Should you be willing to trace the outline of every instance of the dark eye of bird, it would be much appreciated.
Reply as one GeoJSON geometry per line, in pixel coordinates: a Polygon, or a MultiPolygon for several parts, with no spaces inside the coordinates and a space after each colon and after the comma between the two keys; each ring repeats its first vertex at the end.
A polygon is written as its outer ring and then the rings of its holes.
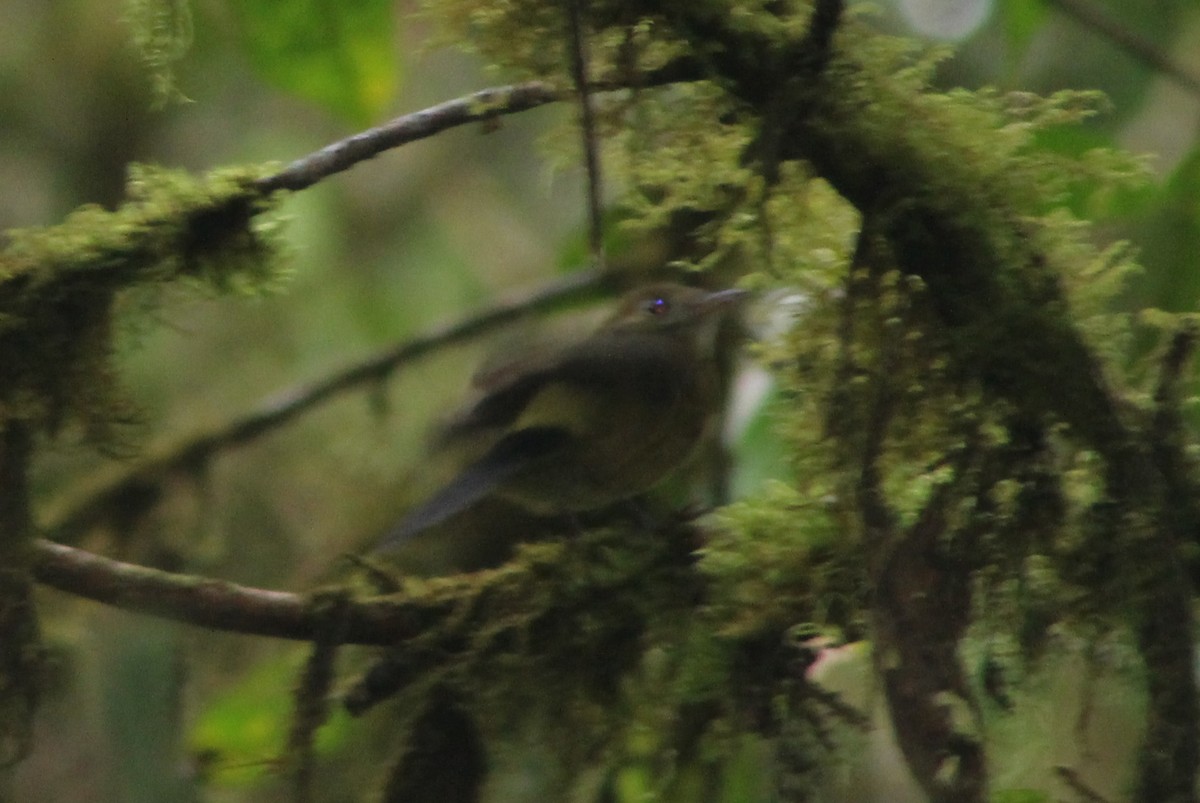
{"type": "Polygon", "coordinates": [[[670,303],[665,299],[661,297],[654,297],[646,302],[646,311],[655,316],[660,317],[666,314],[670,308],[670,303]]]}

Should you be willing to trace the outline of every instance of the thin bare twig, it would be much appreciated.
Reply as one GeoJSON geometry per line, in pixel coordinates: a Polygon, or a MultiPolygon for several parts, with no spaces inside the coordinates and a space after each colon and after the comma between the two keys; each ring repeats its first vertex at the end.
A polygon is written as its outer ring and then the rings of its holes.
{"type": "Polygon", "coordinates": [[[217,452],[250,442],[340,394],[383,380],[403,365],[440,348],[474,338],[527,314],[552,310],[601,286],[601,275],[591,270],[570,275],[512,300],[498,304],[461,321],[433,329],[427,333],[384,350],[318,381],[305,383],[276,394],[251,411],[208,431],[187,437],[142,460],[130,468],[79,493],[76,499],[60,506],[66,510],[46,523],[45,528],[56,540],[70,540],[77,533],[104,519],[109,512],[120,508],[127,515],[135,505],[129,500],[140,500],[149,505],[156,496],[153,491],[166,477],[200,467],[217,452]]]}
{"type": "Polygon", "coordinates": [[[1200,77],[1180,64],[1149,39],[1127,28],[1108,13],[1106,9],[1090,0],[1047,0],[1048,4],[1060,10],[1082,25],[1097,32],[1135,59],[1172,78],[1193,94],[1200,95],[1200,77]]]}
{"type": "Polygon", "coordinates": [[[396,118],[386,123],[331,144],[316,152],[296,160],[279,172],[258,182],[259,189],[265,193],[281,190],[302,190],[328,176],[345,170],[357,163],[374,157],[386,150],[434,135],[450,128],[527,110],[563,99],[570,94],[545,82],[532,81],[524,83],[487,89],[396,118]]]}
{"type": "Polygon", "coordinates": [[[589,244],[593,267],[598,270],[604,270],[604,258],[602,211],[602,188],[595,119],[588,74],[587,41],[583,34],[583,6],[586,0],[568,0],[568,24],[570,39],[571,72],[580,109],[581,134],[586,172],[589,244]]]}
{"type": "Polygon", "coordinates": [[[1112,803],[1109,799],[1101,795],[1084,782],[1077,771],[1072,768],[1064,766],[1059,766],[1054,769],[1061,780],[1085,803],[1112,803]]]}
{"type": "MultiPolygon", "coordinates": [[[[330,144],[313,153],[297,159],[277,173],[257,181],[257,188],[265,194],[283,190],[295,191],[307,188],[321,180],[396,147],[433,136],[448,129],[525,111],[572,97],[570,91],[539,80],[486,89],[395,118],[391,121],[330,144]]],[[[703,76],[695,61],[685,57],[628,80],[590,82],[587,89],[599,92],[667,85],[671,83],[699,80],[703,76]]]]}
{"type": "MultiPolygon", "coordinates": [[[[127,610],[228,632],[309,641],[319,636],[326,620],[304,595],[249,587],[214,579],[157,570],[112,559],[72,547],[40,539],[33,542],[33,573],[37,582],[60,591],[127,610]]],[[[345,643],[376,645],[394,644],[419,632],[419,617],[411,615],[413,606],[399,600],[378,598],[347,603],[341,636],[345,643]]]]}

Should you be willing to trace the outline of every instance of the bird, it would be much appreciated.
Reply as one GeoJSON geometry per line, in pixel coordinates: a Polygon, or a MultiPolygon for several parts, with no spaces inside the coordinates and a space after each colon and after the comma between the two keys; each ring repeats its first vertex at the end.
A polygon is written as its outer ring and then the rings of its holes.
{"type": "Polygon", "coordinates": [[[388,551],[487,498],[500,499],[539,517],[594,511],[640,495],[686,463],[718,415],[724,394],[716,339],[722,319],[749,294],[739,288],[711,291],[673,283],[654,283],[625,293],[611,316],[586,338],[551,351],[531,351],[476,375],[478,398],[448,424],[439,441],[441,447],[474,453],[476,457],[439,490],[404,516],[377,544],[375,552],[388,551]]]}

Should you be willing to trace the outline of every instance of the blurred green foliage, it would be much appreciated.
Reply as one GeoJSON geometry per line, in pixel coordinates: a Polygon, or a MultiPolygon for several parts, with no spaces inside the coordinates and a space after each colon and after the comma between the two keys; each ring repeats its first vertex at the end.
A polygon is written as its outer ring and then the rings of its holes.
{"type": "Polygon", "coordinates": [[[396,38],[392,3],[387,0],[356,0],[347,3],[334,0],[295,0],[285,3],[268,0],[250,0],[233,4],[240,24],[243,44],[257,70],[272,83],[289,92],[318,103],[345,117],[349,122],[359,125],[373,123],[387,107],[400,81],[399,62],[395,54],[396,38]]]}
{"type": "MultiPolygon", "coordinates": [[[[217,691],[199,714],[189,733],[189,749],[211,762],[209,780],[216,786],[259,788],[281,769],[273,759],[287,740],[293,702],[291,685],[279,682],[281,678],[297,677],[303,662],[303,649],[295,648],[267,658],[217,691]]],[[[319,756],[343,748],[352,723],[348,714],[338,709],[331,718],[317,733],[316,748],[319,756]]]]}
{"type": "Polygon", "coordinates": [[[1200,147],[1196,147],[1178,164],[1167,182],[1158,189],[1141,214],[1133,219],[1132,232],[1142,247],[1142,262],[1146,269],[1146,279],[1140,293],[1153,305],[1173,312],[1195,312],[1200,298],[1200,147]]]}

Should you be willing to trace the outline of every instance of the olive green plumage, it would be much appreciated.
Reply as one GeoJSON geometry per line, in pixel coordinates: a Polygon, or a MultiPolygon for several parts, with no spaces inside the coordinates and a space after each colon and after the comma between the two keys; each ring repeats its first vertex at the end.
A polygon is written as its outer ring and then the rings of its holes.
{"type": "Polygon", "coordinates": [[[672,284],[655,284],[627,293],[612,316],[587,338],[554,351],[525,355],[476,377],[480,397],[448,427],[442,442],[448,448],[464,448],[480,455],[440,490],[408,514],[380,543],[385,550],[492,495],[541,516],[597,509],[648,490],[688,459],[719,410],[722,392],[714,345],[721,315],[746,294],[735,289],[713,292],[672,284]]]}

